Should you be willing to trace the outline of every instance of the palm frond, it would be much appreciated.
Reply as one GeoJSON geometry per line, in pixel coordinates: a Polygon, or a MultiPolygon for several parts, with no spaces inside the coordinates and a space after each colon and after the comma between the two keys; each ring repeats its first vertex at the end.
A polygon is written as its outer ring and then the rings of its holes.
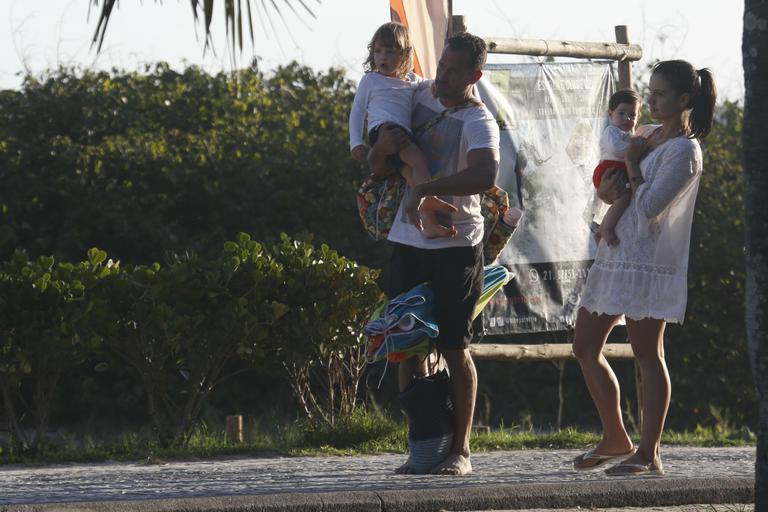
{"type": "MultiPolygon", "coordinates": [[[[226,38],[232,49],[237,47],[242,52],[244,40],[244,27],[247,27],[252,44],[256,44],[256,33],[254,29],[254,11],[261,23],[262,29],[266,36],[266,26],[262,17],[267,18],[274,34],[279,35],[271,18],[271,13],[276,12],[288,30],[287,34],[293,39],[289,26],[279,4],[286,6],[292,11],[294,17],[299,19],[305,26],[309,27],[294,5],[298,3],[312,18],[317,19],[316,14],[305,0],[271,0],[270,7],[262,0],[261,5],[263,13],[258,10],[258,0],[193,0],[189,0],[195,25],[200,22],[202,12],[202,21],[205,28],[205,48],[212,46],[211,24],[213,19],[215,3],[224,7],[226,38]],[[251,1],[256,4],[254,9],[251,8],[251,1]]],[[[114,8],[118,4],[118,0],[89,0],[89,19],[91,7],[101,8],[91,46],[96,46],[97,53],[101,51],[107,30],[114,8]]],[[[162,3],[162,0],[155,0],[155,3],[162,3]]],[[[315,0],[319,5],[322,0],[315,0]]]]}

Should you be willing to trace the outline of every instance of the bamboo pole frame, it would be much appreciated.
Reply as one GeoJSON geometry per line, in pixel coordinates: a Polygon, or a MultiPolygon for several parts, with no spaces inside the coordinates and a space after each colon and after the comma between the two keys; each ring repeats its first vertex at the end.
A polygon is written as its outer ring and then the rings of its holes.
{"type": "Polygon", "coordinates": [[[604,59],[622,61],[638,61],[642,56],[642,50],[639,45],[602,42],[604,43],[591,42],[531,39],[488,38],[486,42],[490,53],[530,55],[535,56],[542,56],[604,59]]]}
{"type": "MultiPolygon", "coordinates": [[[[564,40],[526,39],[515,39],[491,37],[485,38],[489,53],[553,57],[562,57],[615,60],[618,64],[619,83],[620,89],[628,89],[632,87],[631,70],[631,62],[640,60],[642,56],[642,46],[629,43],[629,34],[627,25],[616,25],[614,29],[616,42],[588,42],[564,40]]],[[[449,35],[467,31],[466,18],[462,15],[452,15],[449,27],[449,35]]]]}
{"type": "MultiPolygon", "coordinates": [[[[473,359],[482,360],[508,360],[512,361],[527,360],[560,360],[575,359],[571,344],[566,343],[560,344],[507,344],[479,343],[470,345],[469,349],[473,359]]],[[[630,344],[626,343],[609,343],[604,346],[603,354],[606,358],[615,359],[630,359],[634,357],[630,344]]]]}
{"type": "MultiPolygon", "coordinates": [[[[584,42],[561,40],[486,38],[489,53],[511,54],[553,57],[557,56],[577,58],[597,58],[617,61],[619,84],[620,89],[630,89],[632,85],[631,62],[639,60],[642,56],[642,46],[629,43],[629,33],[627,25],[616,25],[614,29],[616,42],[584,42]]],[[[542,344],[536,345],[514,344],[473,344],[469,347],[473,358],[491,360],[561,360],[574,359],[571,344],[542,344]]],[[[603,354],[608,359],[632,359],[634,355],[630,343],[612,343],[604,345],[603,354]]],[[[466,16],[451,14],[451,21],[449,25],[449,35],[467,31],[466,16]]]]}

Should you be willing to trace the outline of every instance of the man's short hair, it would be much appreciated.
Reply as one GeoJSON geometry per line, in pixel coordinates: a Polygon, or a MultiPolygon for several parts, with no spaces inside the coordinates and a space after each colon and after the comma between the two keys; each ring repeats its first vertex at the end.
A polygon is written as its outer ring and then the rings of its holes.
{"type": "Polygon", "coordinates": [[[482,70],[487,58],[487,45],[483,39],[467,32],[463,32],[450,37],[445,45],[454,51],[462,51],[467,53],[469,57],[469,67],[475,71],[482,70]]]}
{"type": "Polygon", "coordinates": [[[609,100],[609,110],[612,111],[616,109],[622,103],[628,104],[636,107],[640,105],[642,101],[640,95],[636,91],[627,89],[618,91],[613,94],[612,95],[609,100]]]}

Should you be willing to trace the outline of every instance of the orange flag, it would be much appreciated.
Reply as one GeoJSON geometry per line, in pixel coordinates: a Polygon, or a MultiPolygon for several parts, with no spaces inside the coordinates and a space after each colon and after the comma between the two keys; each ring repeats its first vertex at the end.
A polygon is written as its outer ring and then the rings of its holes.
{"type": "Polygon", "coordinates": [[[414,72],[425,78],[434,78],[439,57],[442,52],[447,33],[450,16],[450,0],[390,0],[391,20],[400,22],[409,27],[411,38],[415,53],[414,64],[414,72]]]}

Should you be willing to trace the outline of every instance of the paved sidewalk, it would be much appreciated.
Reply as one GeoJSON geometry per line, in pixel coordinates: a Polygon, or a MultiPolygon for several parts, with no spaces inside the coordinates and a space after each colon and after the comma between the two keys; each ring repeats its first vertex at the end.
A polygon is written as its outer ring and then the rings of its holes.
{"type": "Polygon", "coordinates": [[[755,448],[692,448],[664,447],[665,477],[608,477],[602,471],[578,472],[572,470],[570,462],[579,450],[536,450],[478,453],[473,455],[474,473],[466,477],[394,475],[393,471],[405,458],[394,454],[356,457],[243,458],[147,465],[127,463],[77,464],[33,468],[17,466],[0,468],[0,510],[283,510],[388,510],[471,510],[574,507],[594,505],[604,507],[629,506],[660,506],[699,503],[747,503],[753,500],[755,448]],[[64,507],[41,504],[81,502],[64,507]]]}

